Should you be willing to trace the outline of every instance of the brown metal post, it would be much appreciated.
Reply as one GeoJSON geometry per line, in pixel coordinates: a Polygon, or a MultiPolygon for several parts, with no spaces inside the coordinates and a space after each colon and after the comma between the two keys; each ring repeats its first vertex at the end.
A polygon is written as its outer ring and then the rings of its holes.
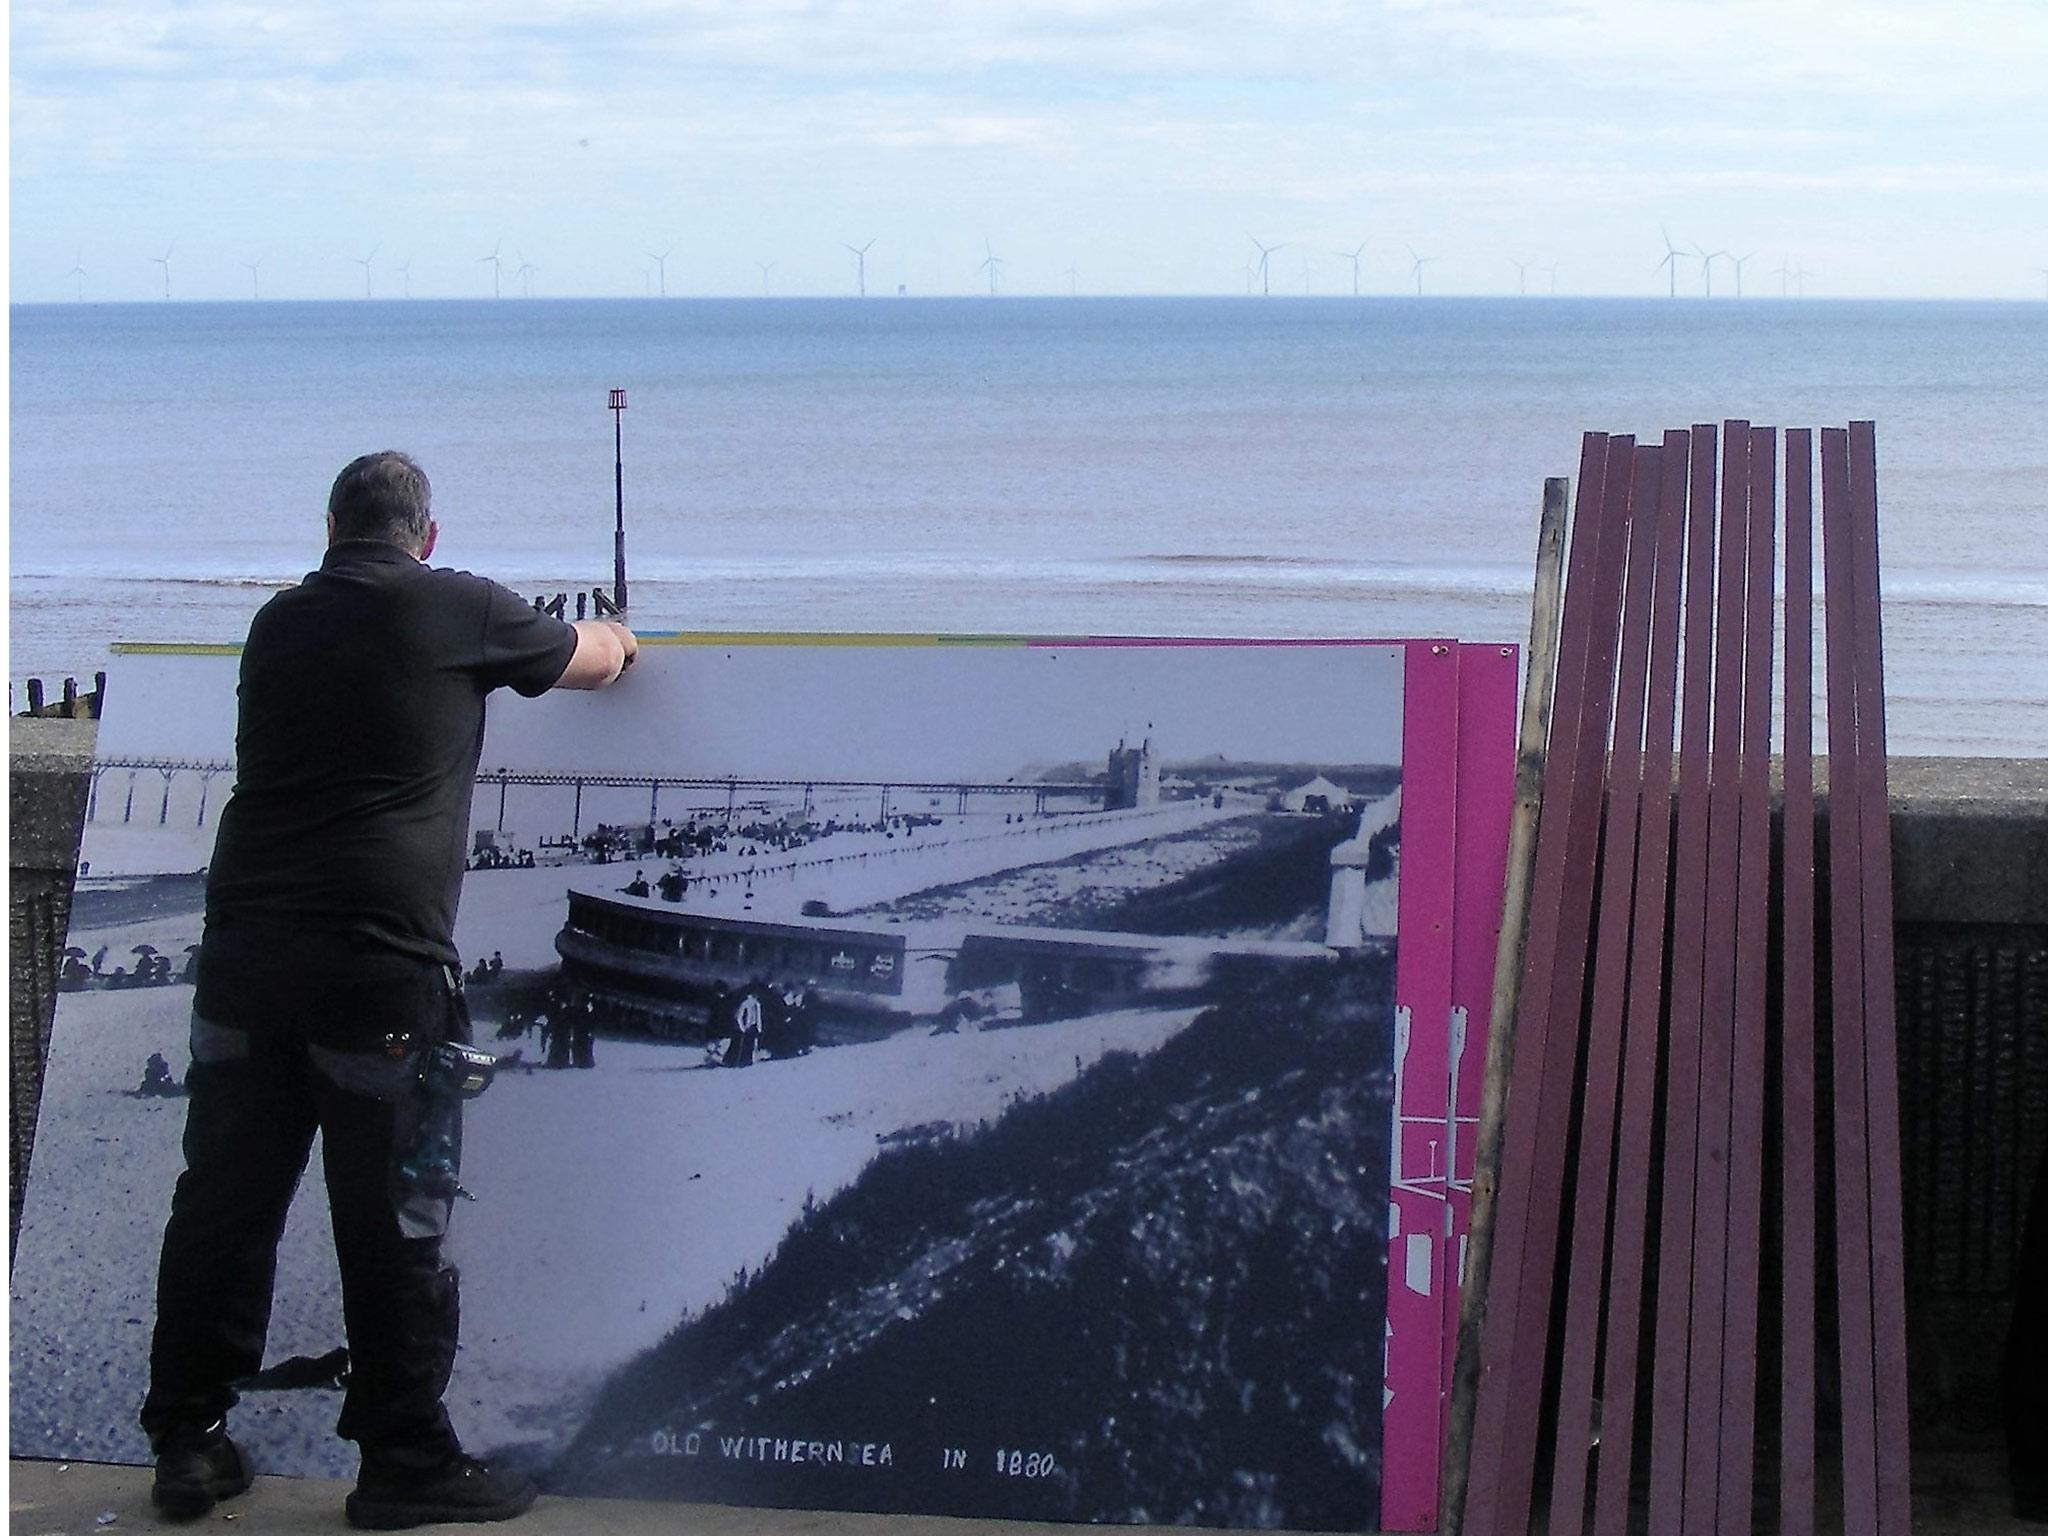
{"type": "Polygon", "coordinates": [[[1863,763],[1857,750],[1853,512],[1849,502],[1848,434],[1831,427],[1821,434],[1822,503],[1829,778],[1829,926],[1834,1128],[1837,1319],[1839,1331],[1843,1522],[1848,1532],[1880,1531],[1872,1286],[1872,1246],[1865,1050],[1863,902],[1860,772],[1863,763]]]}
{"type": "Polygon", "coordinates": [[[1672,921],[1661,1215],[1655,1305],[1648,1536],[1680,1536],[1685,1524],[1684,1485],[1692,1273],[1691,1263],[1701,1067],[1700,1043],[1709,833],[1709,767],[1714,643],[1716,428],[1702,423],[1692,428],[1687,544],[1686,605],[1677,783],[1676,851],[1672,869],[1672,921]]]}
{"type": "Polygon", "coordinates": [[[1749,431],[1747,618],[1738,822],[1740,902],[1736,926],[1730,1148],[1727,1191],[1727,1260],[1724,1305],[1725,1358],[1720,1430],[1719,1527],[1724,1536],[1747,1536],[1752,1527],[1767,1052],[1768,960],[1773,899],[1770,768],[1773,686],[1774,571],[1776,560],[1776,430],[1754,427],[1749,431]]]}
{"type": "Polygon", "coordinates": [[[1549,1529],[1558,1536],[1583,1528],[1591,1449],[1609,1197],[1627,989],[1630,926],[1633,918],[1652,624],[1651,595],[1657,584],[1656,562],[1663,542],[1661,448],[1640,446],[1634,456],[1619,663],[1594,954],[1592,1002],[1585,1066],[1580,1083],[1582,1124],[1572,1198],[1573,1211],[1561,1381],[1556,1416],[1549,1529]]]}
{"type": "Polygon", "coordinates": [[[1735,945],[1739,888],[1740,775],[1747,579],[1749,423],[1731,420],[1723,429],[1712,744],[1709,762],[1709,828],[1705,968],[1702,987],[1698,1136],[1692,1244],[1691,1316],[1684,1491],[1686,1536],[1713,1529],[1718,1506],[1723,1384],[1729,1157],[1734,1039],[1735,945]]]}
{"type": "MultiPolygon", "coordinates": [[[[1529,1529],[1558,1247],[1563,1235],[1564,1182],[1583,1032],[1584,996],[1591,950],[1601,822],[1605,801],[1624,570],[1630,535],[1629,495],[1635,440],[1626,434],[1608,440],[1597,562],[1586,621],[1589,627],[1581,681],[1583,703],[1569,796],[1565,844],[1553,880],[1538,885],[1556,892],[1548,943],[1549,990],[1545,998],[1524,980],[1523,1012],[1542,1016],[1548,1045],[1532,1086],[1537,1090],[1535,1125],[1518,1150],[1512,1121],[1503,1155],[1528,1159],[1529,1174],[1518,1315],[1521,1326],[1499,1330],[1512,1344],[1511,1372],[1499,1384],[1506,1417],[1498,1501],[1498,1527],[1503,1533],[1529,1529]]],[[[1529,971],[1534,972],[1540,950],[1532,938],[1529,971]]]]}
{"type": "Polygon", "coordinates": [[[1682,576],[1686,553],[1686,507],[1691,441],[1687,431],[1664,433],[1649,683],[1626,1010],[1619,1146],[1631,1150],[1616,1168],[1612,1244],[1607,1283],[1601,1426],[1593,1525],[1599,1536],[1627,1536],[1632,1494],[1651,1168],[1650,1157],[1636,1153],[1653,1145],[1662,1025],[1671,844],[1682,576]]]}
{"type": "Polygon", "coordinates": [[[1816,1403],[1817,1265],[1815,977],[1815,815],[1813,770],[1812,609],[1813,562],[1812,433],[1798,428],[1786,436],[1784,767],[1781,1044],[1782,1142],[1782,1281],[1779,1529],[1783,1536],[1813,1536],[1816,1522],[1816,1403]]]}
{"type": "Polygon", "coordinates": [[[1854,599],[1856,724],[1863,902],[1863,1006],[1872,1271],[1872,1317],[1880,1536],[1903,1536],[1911,1527],[1901,1171],[1897,1088],[1895,980],[1887,746],[1884,706],[1874,423],[1862,420],[1849,425],[1848,489],[1853,517],[1849,541],[1854,599]]]}

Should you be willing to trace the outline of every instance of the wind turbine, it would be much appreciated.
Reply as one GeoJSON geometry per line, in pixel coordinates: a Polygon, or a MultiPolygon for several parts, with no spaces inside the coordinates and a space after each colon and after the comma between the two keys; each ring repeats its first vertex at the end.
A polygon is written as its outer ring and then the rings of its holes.
{"type": "Polygon", "coordinates": [[[164,297],[167,301],[171,296],[170,273],[170,260],[175,246],[168,246],[163,256],[150,259],[154,262],[163,268],[164,297]]]}
{"type": "Polygon", "coordinates": [[[2044,277],[2044,298],[2048,298],[2048,267],[2044,267],[2036,270],[2044,277]]]}
{"type": "Polygon", "coordinates": [[[260,301],[259,271],[261,258],[256,261],[240,264],[251,274],[252,294],[252,301],[260,301]]]}
{"type": "Polygon", "coordinates": [[[865,298],[865,255],[875,242],[872,238],[867,244],[858,247],[842,242],[844,248],[855,255],[857,259],[858,293],[860,297],[865,298]]]}
{"type": "Polygon", "coordinates": [[[394,268],[401,275],[402,283],[402,297],[409,299],[410,295],[409,277],[410,273],[410,259],[409,255],[405,261],[394,268]]]}
{"type": "Polygon", "coordinates": [[[1724,258],[1733,259],[1727,251],[1719,250],[1709,253],[1695,243],[1693,252],[1702,262],[1703,281],[1705,297],[1711,298],[1712,294],[1711,276],[1712,272],[1712,263],[1715,259],[1724,258]]]}
{"type": "Polygon", "coordinates": [[[777,263],[772,260],[766,263],[756,263],[761,273],[763,297],[769,296],[770,292],[769,276],[777,263]]]}
{"type": "Polygon", "coordinates": [[[1423,293],[1422,274],[1424,265],[1440,259],[1437,254],[1426,257],[1419,255],[1411,245],[1406,247],[1410,252],[1412,260],[1412,272],[1415,279],[1417,296],[1421,297],[1423,293]]]}
{"type": "Polygon", "coordinates": [[[1736,297],[1741,298],[1743,294],[1743,270],[1748,260],[1753,259],[1755,252],[1751,252],[1739,257],[1729,256],[1734,268],[1736,283],[1736,297]]]}
{"type": "Polygon", "coordinates": [[[1773,273],[1781,278],[1781,297],[1789,296],[1789,284],[1792,271],[1789,255],[1773,273]]]}
{"type": "Polygon", "coordinates": [[[992,249],[992,243],[985,239],[986,257],[978,270],[986,270],[988,274],[989,293],[992,298],[997,295],[998,272],[1005,259],[995,255],[992,249]]]}
{"type": "Polygon", "coordinates": [[[1287,248],[1286,242],[1267,247],[1248,234],[1248,238],[1259,251],[1257,266],[1263,296],[1270,296],[1270,276],[1269,263],[1271,255],[1287,248]]]}
{"type": "Polygon", "coordinates": [[[1551,263],[1544,270],[1548,273],[1550,295],[1554,296],[1557,291],[1557,281],[1558,263],[1551,263]]]}
{"type": "Polygon", "coordinates": [[[656,265],[658,284],[658,296],[665,298],[666,293],[665,284],[665,265],[666,257],[673,252],[673,245],[659,253],[649,253],[650,258],[656,265]]]}
{"type": "Polygon", "coordinates": [[[1362,242],[1351,252],[1335,251],[1334,254],[1351,262],[1353,271],[1353,296],[1359,296],[1359,285],[1360,257],[1366,242],[1362,242]]]}
{"type": "Polygon", "coordinates": [[[365,298],[373,298],[372,281],[372,263],[377,252],[382,247],[379,241],[365,258],[351,258],[349,259],[363,268],[365,279],[365,298]]]}
{"type": "Polygon", "coordinates": [[[500,287],[502,237],[494,245],[493,251],[484,257],[479,258],[480,263],[491,264],[493,277],[493,299],[501,297],[501,285],[500,287]]]}
{"type": "Polygon", "coordinates": [[[1668,269],[1669,281],[1669,297],[1676,298],[1676,284],[1677,262],[1683,252],[1671,242],[1667,228],[1660,228],[1666,249],[1664,257],[1652,271],[1668,269]]]}
{"type": "Polygon", "coordinates": [[[82,249],[77,255],[74,266],[67,274],[76,278],[76,298],[78,302],[83,302],[83,285],[84,279],[87,274],[82,264],[82,249]]]}
{"type": "Polygon", "coordinates": [[[1076,295],[1078,282],[1078,268],[1070,264],[1063,274],[1068,280],[1070,297],[1076,295]]]}
{"type": "Polygon", "coordinates": [[[521,283],[523,298],[530,298],[530,275],[541,269],[527,261],[521,255],[519,264],[515,272],[521,283]]]}
{"type": "Polygon", "coordinates": [[[1525,296],[1527,292],[1526,278],[1528,269],[1537,264],[1532,260],[1517,260],[1511,257],[1508,262],[1517,268],[1518,274],[1518,292],[1525,296]]]}

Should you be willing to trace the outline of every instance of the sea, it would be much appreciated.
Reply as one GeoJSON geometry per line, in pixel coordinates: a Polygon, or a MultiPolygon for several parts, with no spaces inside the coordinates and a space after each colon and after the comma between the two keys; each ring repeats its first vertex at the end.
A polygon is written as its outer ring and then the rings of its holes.
{"type": "Polygon", "coordinates": [[[1890,743],[1895,753],[2048,756],[2048,303],[1512,298],[1002,298],[998,299],[506,300],[26,305],[11,309],[11,681],[91,675],[116,642],[236,642],[266,597],[319,562],[326,488],[343,462],[372,448],[404,448],[428,469],[443,537],[435,560],[495,576],[528,596],[611,586],[616,495],[623,494],[631,616],[641,630],[854,631],[1051,635],[1444,636],[1487,643],[1525,640],[1542,480],[1575,473],[1582,430],[1641,434],[1728,417],[1787,427],[1877,421],[1890,743]]]}

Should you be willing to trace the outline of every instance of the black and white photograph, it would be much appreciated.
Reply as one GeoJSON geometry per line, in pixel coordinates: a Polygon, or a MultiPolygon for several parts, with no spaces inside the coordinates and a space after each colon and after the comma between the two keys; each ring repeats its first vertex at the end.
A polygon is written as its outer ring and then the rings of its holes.
{"type": "MultiPolygon", "coordinates": [[[[604,693],[494,698],[475,789],[456,935],[474,1043],[497,1059],[489,1090],[466,1107],[450,1256],[462,1269],[464,1336],[447,1405],[464,1441],[568,1494],[1067,1520],[1362,1531],[1379,1525],[1404,671],[1398,644],[652,637],[631,677],[604,693]]],[[[212,833],[232,786],[236,654],[133,647],[111,671],[13,1286],[13,1454],[135,1462],[148,1454],[134,1421],[152,1317],[152,1259],[178,1160],[193,985],[212,833]]],[[[307,1176],[288,1222],[263,1372],[242,1384],[233,1430],[264,1471],[345,1476],[354,1453],[332,1433],[349,1361],[318,1173],[307,1176]]]]}

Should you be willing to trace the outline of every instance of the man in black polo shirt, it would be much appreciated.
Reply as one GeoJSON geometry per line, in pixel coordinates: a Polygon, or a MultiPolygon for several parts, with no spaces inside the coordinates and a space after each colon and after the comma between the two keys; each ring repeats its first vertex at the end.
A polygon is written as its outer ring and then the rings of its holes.
{"type": "Polygon", "coordinates": [[[458,1342],[457,1277],[440,1255],[460,1167],[458,1101],[431,1090],[427,1069],[434,1046],[469,1038],[452,938],[486,695],[502,685],[532,697],[555,687],[604,688],[630,664],[638,644],[622,625],[552,619],[489,580],[424,565],[436,539],[425,474],[404,454],[378,453],[353,461],[336,480],[328,503],[328,550],[320,569],[267,603],[253,622],[240,668],[236,788],[223,813],[211,867],[194,1009],[185,1159],[163,1242],[149,1392],[140,1419],[158,1459],[153,1499],[170,1516],[193,1517],[250,1485],[249,1465],[224,1430],[236,1383],[260,1369],[279,1237],[315,1132],[319,1130],[353,1366],[337,1432],[360,1445],[363,1468],[346,1510],[353,1523],[388,1530],[436,1521],[508,1519],[533,1502],[533,1484],[464,1456],[441,1402],[458,1342]]]}

